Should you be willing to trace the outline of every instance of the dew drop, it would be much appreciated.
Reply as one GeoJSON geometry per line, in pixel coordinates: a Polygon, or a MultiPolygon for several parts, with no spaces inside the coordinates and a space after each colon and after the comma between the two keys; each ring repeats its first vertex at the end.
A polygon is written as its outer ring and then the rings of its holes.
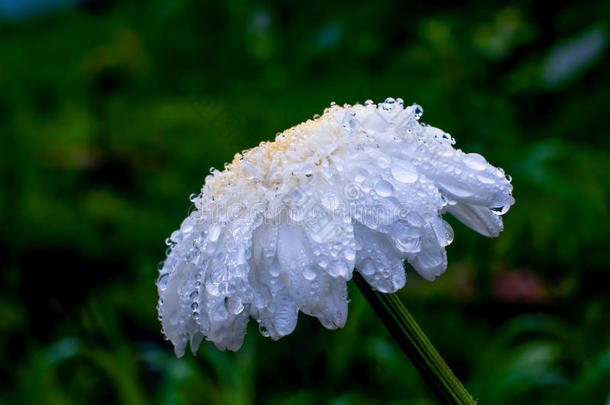
{"type": "Polygon", "coordinates": [[[165,288],[168,282],[169,278],[169,273],[165,273],[160,275],[157,281],[157,285],[162,288],[165,288]]]}
{"type": "Polygon", "coordinates": [[[267,328],[261,323],[259,323],[259,331],[262,336],[266,337],[270,337],[271,335],[267,328]]]}
{"type": "Polygon", "coordinates": [[[171,241],[169,246],[171,246],[181,241],[182,240],[184,235],[183,234],[180,230],[173,231],[170,237],[171,241]]]}
{"type": "Polygon", "coordinates": [[[317,275],[315,271],[313,270],[311,266],[307,266],[304,271],[303,274],[303,276],[306,280],[311,281],[315,279],[317,275]]]}
{"type": "Polygon", "coordinates": [[[492,213],[493,213],[500,216],[506,214],[510,208],[510,205],[506,205],[504,206],[491,208],[492,213]]]}
{"type": "Polygon", "coordinates": [[[244,306],[242,301],[240,297],[236,296],[228,298],[225,302],[225,305],[227,309],[231,314],[236,315],[240,314],[244,309],[244,306]]]}
{"type": "Polygon", "coordinates": [[[220,287],[218,283],[210,282],[209,281],[206,285],[206,290],[210,295],[215,296],[219,296],[220,294],[220,287]]]}
{"type": "Polygon", "coordinates": [[[421,106],[417,105],[415,105],[414,114],[415,118],[418,120],[423,114],[423,109],[421,106]]]}
{"type": "Polygon", "coordinates": [[[384,169],[390,166],[390,160],[388,157],[381,155],[377,160],[377,164],[380,168],[384,169]]]}
{"type": "Polygon", "coordinates": [[[496,176],[499,178],[505,178],[506,175],[504,170],[501,168],[496,168],[495,171],[496,176]]]}
{"type": "Polygon", "coordinates": [[[391,183],[388,182],[384,180],[379,180],[375,185],[375,191],[379,196],[384,197],[388,197],[393,195],[394,189],[391,183]]]}
{"type": "Polygon", "coordinates": [[[221,231],[221,226],[218,224],[212,224],[208,229],[208,241],[212,242],[216,242],[218,239],[220,235],[221,231]]]}
{"type": "Polygon", "coordinates": [[[373,263],[369,260],[367,260],[360,266],[359,270],[363,275],[368,276],[372,276],[375,272],[375,267],[373,263]]]}
{"type": "Polygon", "coordinates": [[[348,269],[345,263],[341,260],[337,260],[330,263],[327,268],[328,273],[333,277],[338,277],[347,278],[348,276],[348,269]]]}
{"type": "Polygon", "coordinates": [[[479,154],[475,153],[469,153],[464,156],[464,161],[467,166],[472,169],[477,171],[481,171],[485,169],[487,166],[487,162],[483,156],[479,154]]]}
{"type": "Polygon", "coordinates": [[[275,260],[269,267],[269,274],[273,277],[278,277],[280,274],[280,270],[281,270],[279,265],[275,260]]]}
{"type": "Polygon", "coordinates": [[[408,237],[396,238],[394,239],[394,243],[397,249],[402,252],[409,253],[418,253],[421,249],[421,238],[418,236],[413,237],[407,236],[408,237]]]}
{"type": "Polygon", "coordinates": [[[414,165],[408,162],[400,161],[395,161],[391,169],[391,173],[394,178],[398,181],[404,183],[411,183],[415,182],[418,178],[418,174],[417,170],[414,165]]]}
{"type": "Polygon", "coordinates": [[[477,178],[481,183],[488,184],[494,184],[495,182],[495,180],[488,177],[486,176],[481,175],[477,176],[477,178]]]}
{"type": "Polygon", "coordinates": [[[192,232],[193,228],[193,221],[189,218],[187,217],[183,222],[181,225],[181,227],[180,231],[185,234],[192,232]]]}
{"type": "Polygon", "coordinates": [[[350,248],[347,248],[344,252],[344,256],[346,260],[351,261],[355,260],[355,254],[356,256],[354,249],[350,248]]]}
{"type": "Polygon", "coordinates": [[[414,212],[410,212],[406,215],[406,219],[409,224],[414,227],[419,228],[423,226],[424,225],[424,221],[423,219],[418,213],[414,212]]]}
{"type": "Polygon", "coordinates": [[[357,170],[354,179],[356,182],[360,183],[364,182],[368,173],[365,169],[360,168],[358,169],[357,170]]]}
{"type": "Polygon", "coordinates": [[[450,225],[449,223],[443,221],[443,225],[445,230],[444,237],[444,241],[446,245],[448,245],[452,243],[454,239],[454,233],[453,229],[450,225]]]}

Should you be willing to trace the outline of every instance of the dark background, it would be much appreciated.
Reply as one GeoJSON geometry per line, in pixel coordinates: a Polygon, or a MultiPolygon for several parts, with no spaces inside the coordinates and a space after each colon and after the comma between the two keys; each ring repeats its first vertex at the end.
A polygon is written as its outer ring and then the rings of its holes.
{"type": "Polygon", "coordinates": [[[584,0],[569,4],[538,2],[427,2],[375,1],[334,4],[325,1],[260,3],[253,1],[208,2],[180,0],[61,2],[50,0],[0,0],[0,404],[200,404],[251,403],[290,404],[435,403],[420,377],[390,337],[354,285],[350,282],[350,314],[345,329],[330,332],[303,314],[294,333],[275,343],[260,336],[252,322],[244,347],[237,353],[219,352],[211,343],[203,343],[198,355],[175,359],[170,343],[163,340],[155,309],[157,264],[164,258],[164,240],[189,212],[188,194],[199,191],[210,166],[222,167],[234,154],[322,111],[331,102],[381,101],[390,95],[423,105],[424,121],[452,133],[463,150],[480,153],[512,175],[517,203],[505,217],[505,230],[499,239],[485,239],[452,220],[457,237],[449,250],[449,269],[437,282],[427,283],[412,271],[400,296],[435,344],[481,404],[605,404],[610,396],[610,305],[608,282],[610,135],[608,130],[610,75],[608,44],[610,3],[584,0]]]}

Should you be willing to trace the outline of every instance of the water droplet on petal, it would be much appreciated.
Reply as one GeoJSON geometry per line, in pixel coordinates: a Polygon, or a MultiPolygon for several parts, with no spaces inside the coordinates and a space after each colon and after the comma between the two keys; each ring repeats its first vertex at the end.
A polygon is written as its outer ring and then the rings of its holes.
{"type": "Polygon", "coordinates": [[[356,173],[354,179],[356,182],[360,183],[364,182],[368,174],[368,173],[365,169],[361,168],[356,169],[356,173]]]}
{"type": "Polygon", "coordinates": [[[183,234],[180,230],[173,231],[170,237],[171,240],[170,245],[171,246],[175,243],[176,243],[180,242],[183,238],[184,235],[183,234]]]}
{"type": "Polygon", "coordinates": [[[377,164],[380,168],[384,169],[388,167],[390,164],[390,160],[388,157],[381,155],[377,160],[377,164]]]}
{"type": "Polygon", "coordinates": [[[348,277],[349,271],[345,263],[341,260],[337,260],[330,263],[329,264],[327,268],[328,273],[333,277],[338,278],[336,277],[341,277],[347,279],[348,277]]]}
{"type": "Polygon", "coordinates": [[[464,156],[464,163],[470,168],[477,171],[481,171],[485,169],[487,166],[487,162],[483,156],[479,154],[475,153],[469,153],[464,156]]]}
{"type": "Polygon", "coordinates": [[[181,225],[181,227],[180,231],[185,234],[192,232],[193,228],[193,222],[188,216],[183,222],[181,225]]]}
{"type": "Polygon", "coordinates": [[[424,221],[423,219],[418,213],[414,212],[410,212],[406,215],[406,219],[408,223],[412,226],[419,228],[423,226],[424,225],[424,221]]]}
{"type": "Polygon", "coordinates": [[[448,245],[452,243],[454,239],[454,233],[453,229],[449,223],[442,221],[444,222],[446,243],[448,245]]]}
{"type": "Polygon", "coordinates": [[[409,253],[415,253],[421,251],[421,243],[420,232],[417,228],[413,228],[402,232],[395,232],[393,236],[393,240],[396,248],[402,252],[409,253]]]}
{"type": "Polygon", "coordinates": [[[388,182],[384,180],[379,180],[375,185],[375,191],[379,196],[384,197],[388,197],[393,195],[394,189],[391,183],[388,182]]]}
{"type": "Polygon", "coordinates": [[[261,323],[259,323],[259,331],[262,336],[266,337],[270,337],[270,333],[266,327],[261,323]]]}
{"type": "Polygon", "coordinates": [[[161,288],[165,288],[166,284],[167,285],[169,278],[169,273],[165,273],[160,275],[157,281],[157,285],[161,288]]]}
{"type": "Polygon", "coordinates": [[[208,240],[211,242],[216,242],[218,239],[220,235],[221,231],[221,226],[218,224],[212,224],[208,229],[208,240]]]}
{"type": "Polygon", "coordinates": [[[306,280],[311,281],[315,279],[317,275],[315,271],[313,270],[311,266],[308,266],[304,269],[303,276],[306,280]]]}
{"type": "Polygon", "coordinates": [[[374,274],[376,269],[375,268],[374,264],[370,260],[366,260],[360,267],[358,270],[364,275],[366,276],[370,276],[374,274]]]}
{"type": "Polygon", "coordinates": [[[477,178],[481,183],[488,184],[494,184],[496,181],[493,179],[486,176],[478,175],[477,178]]]}
{"type": "Polygon", "coordinates": [[[244,306],[240,297],[238,296],[234,296],[227,299],[225,305],[227,309],[231,314],[236,315],[240,314],[244,309],[244,306]]]}
{"type": "Polygon", "coordinates": [[[273,277],[277,277],[280,275],[280,271],[281,269],[279,265],[275,260],[269,267],[269,274],[273,277]]]}
{"type": "Polygon", "coordinates": [[[492,213],[493,213],[500,216],[505,214],[506,213],[507,213],[510,208],[510,205],[506,205],[504,206],[491,208],[492,213]]]}
{"type": "Polygon", "coordinates": [[[218,283],[210,282],[209,281],[206,285],[206,290],[210,295],[215,296],[219,296],[220,294],[220,287],[218,283]]]}
{"type": "Polygon", "coordinates": [[[348,248],[344,251],[344,255],[345,259],[351,261],[355,259],[355,253],[354,249],[348,248]]]}
{"type": "Polygon", "coordinates": [[[423,115],[423,108],[421,106],[417,105],[415,105],[414,112],[415,118],[418,119],[423,115]]]}
{"type": "Polygon", "coordinates": [[[409,162],[403,161],[395,161],[391,169],[391,173],[394,178],[398,181],[404,183],[411,183],[415,182],[418,178],[418,174],[417,170],[414,165],[409,162]]]}

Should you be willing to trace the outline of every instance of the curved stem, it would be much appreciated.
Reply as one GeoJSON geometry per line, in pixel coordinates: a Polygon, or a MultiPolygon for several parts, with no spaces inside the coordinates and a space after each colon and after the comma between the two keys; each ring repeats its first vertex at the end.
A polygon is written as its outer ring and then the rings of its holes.
{"type": "Polygon", "coordinates": [[[357,271],[354,271],[354,280],[364,296],[380,318],[394,339],[398,343],[430,387],[444,404],[476,404],[476,402],[457,378],[407,310],[396,294],[384,294],[373,290],[357,271]]]}

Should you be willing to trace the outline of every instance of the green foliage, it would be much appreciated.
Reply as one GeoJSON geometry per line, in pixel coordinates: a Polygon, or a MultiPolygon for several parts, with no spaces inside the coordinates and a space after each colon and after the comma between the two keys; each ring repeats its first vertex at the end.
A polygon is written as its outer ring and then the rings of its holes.
{"type": "Polygon", "coordinates": [[[505,217],[505,231],[498,240],[487,240],[453,221],[456,237],[449,251],[449,270],[432,285],[411,272],[402,297],[412,314],[479,403],[605,403],[610,395],[610,302],[606,280],[610,190],[610,139],[605,121],[608,116],[610,75],[608,45],[610,6],[593,0],[549,7],[535,2],[504,3],[412,4],[387,0],[347,4],[271,2],[267,5],[246,1],[211,2],[154,0],[147,2],[90,2],[20,21],[0,19],[0,300],[0,404],[180,404],[317,403],[340,404],[399,403],[432,404],[434,400],[414,368],[398,348],[353,285],[347,327],[330,332],[303,315],[294,334],[276,342],[263,339],[253,327],[240,353],[223,353],[204,343],[197,356],[175,359],[169,343],[162,340],[156,318],[155,268],[163,256],[163,241],[189,211],[188,195],[200,189],[209,166],[220,167],[236,153],[320,112],[329,104],[399,97],[424,106],[424,121],[448,130],[464,150],[480,153],[512,175],[517,203],[505,217]]]}

